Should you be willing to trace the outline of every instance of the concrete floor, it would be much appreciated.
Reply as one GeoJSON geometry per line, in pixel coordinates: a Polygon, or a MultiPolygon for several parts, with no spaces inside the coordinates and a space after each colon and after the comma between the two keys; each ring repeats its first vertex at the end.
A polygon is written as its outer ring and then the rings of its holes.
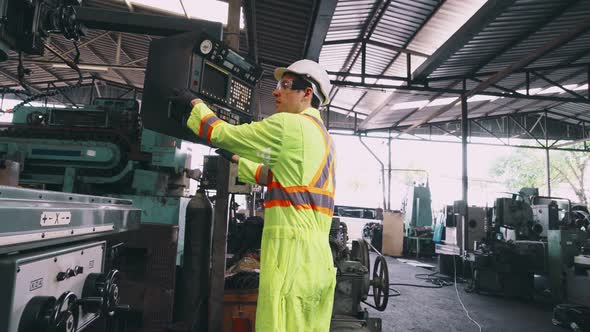
{"type": "MultiPolygon", "coordinates": [[[[383,332],[413,331],[418,332],[432,332],[479,331],[478,327],[467,318],[457,298],[455,287],[449,286],[438,289],[429,289],[401,286],[392,286],[401,292],[402,296],[390,298],[388,306],[384,312],[380,312],[368,307],[370,317],[382,317],[383,332]]],[[[569,330],[551,325],[552,308],[535,303],[465,292],[463,289],[466,284],[458,284],[459,294],[472,318],[482,325],[482,331],[490,332],[495,331],[510,332],[508,331],[564,332],[569,330]]],[[[416,273],[431,273],[428,269],[414,267],[400,262],[396,259],[391,257],[386,257],[389,269],[390,282],[421,284],[429,284],[414,277],[416,273]]],[[[370,296],[369,303],[374,303],[370,296]]]]}

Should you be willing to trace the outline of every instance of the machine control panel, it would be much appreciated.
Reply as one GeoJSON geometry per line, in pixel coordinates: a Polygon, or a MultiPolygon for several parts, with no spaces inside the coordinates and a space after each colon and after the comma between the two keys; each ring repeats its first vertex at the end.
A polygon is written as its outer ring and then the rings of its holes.
{"type": "Polygon", "coordinates": [[[7,301],[8,305],[0,307],[0,331],[13,332],[27,332],[51,330],[62,331],[82,331],[101,315],[100,311],[92,310],[94,304],[103,304],[103,299],[83,293],[88,286],[88,278],[94,275],[103,273],[106,242],[101,241],[25,254],[4,256],[0,261],[0,279],[9,284],[2,285],[8,289],[13,289],[9,298],[2,300],[7,301]]]}
{"type": "Polygon", "coordinates": [[[184,97],[179,98],[180,93],[190,92],[196,98],[200,98],[222,119],[234,124],[247,123],[252,120],[254,104],[253,99],[256,86],[261,78],[263,69],[256,63],[221,43],[221,28],[218,35],[210,32],[196,31],[155,40],[151,43],[145,77],[142,105],[142,124],[148,129],[184,140],[205,144],[186,125],[192,109],[184,97]]]}
{"type": "Polygon", "coordinates": [[[262,68],[238,54],[221,43],[203,34],[199,44],[195,47],[190,70],[191,75],[188,84],[190,90],[211,102],[245,114],[250,115],[251,109],[253,90],[262,73],[262,68]]]}

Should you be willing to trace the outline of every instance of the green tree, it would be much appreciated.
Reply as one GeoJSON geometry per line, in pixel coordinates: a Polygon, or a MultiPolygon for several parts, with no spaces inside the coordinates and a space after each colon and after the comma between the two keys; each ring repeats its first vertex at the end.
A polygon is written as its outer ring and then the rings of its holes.
{"type": "Polygon", "coordinates": [[[588,196],[586,192],[586,185],[585,180],[587,167],[590,160],[590,154],[583,152],[559,151],[551,156],[555,161],[551,159],[551,169],[552,183],[556,182],[561,183],[567,183],[575,193],[581,203],[588,206],[588,196]]]}
{"type": "MultiPolygon", "coordinates": [[[[523,187],[527,187],[546,188],[546,163],[544,154],[539,153],[530,149],[518,149],[508,155],[498,158],[491,168],[491,175],[505,182],[509,190],[516,191],[523,187]]],[[[576,195],[579,202],[588,205],[588,198],[586,184],[585,180],[587,167],[590,160],[590,154],[583,152],[561,151],[552,151],[550,157],[551,183],[552,187],[562,183],[566,183],[576,195]]]]}

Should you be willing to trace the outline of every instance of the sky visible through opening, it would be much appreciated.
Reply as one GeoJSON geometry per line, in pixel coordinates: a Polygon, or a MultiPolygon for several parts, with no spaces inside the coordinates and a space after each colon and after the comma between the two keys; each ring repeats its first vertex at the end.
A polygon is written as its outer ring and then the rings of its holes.
{"type": "MultiPolygon", "coordinates": [[[[215,0],[183,0],[182,3],[177,0],[127,0],[130,4],[161,10],[170,13],[176,14],[181,16],[185,16],[184,9],[190,18],[201,19],[222,23],[227,26],[228,4],[229,3],[215,0]]],[[[244,19],[243,14],[241,14],[240,21],[240,28],[244,28],[244,19]]]]}

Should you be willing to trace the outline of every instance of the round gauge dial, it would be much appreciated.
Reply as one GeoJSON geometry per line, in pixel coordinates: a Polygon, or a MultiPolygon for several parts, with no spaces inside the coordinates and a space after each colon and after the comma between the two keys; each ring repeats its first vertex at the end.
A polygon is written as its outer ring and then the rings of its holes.
{"type": "Polygon", "coordinates": [[[210,53],[213,47],[211,40],[203,40],[200,45],[200,52],[206,55],[210,53]]]}

